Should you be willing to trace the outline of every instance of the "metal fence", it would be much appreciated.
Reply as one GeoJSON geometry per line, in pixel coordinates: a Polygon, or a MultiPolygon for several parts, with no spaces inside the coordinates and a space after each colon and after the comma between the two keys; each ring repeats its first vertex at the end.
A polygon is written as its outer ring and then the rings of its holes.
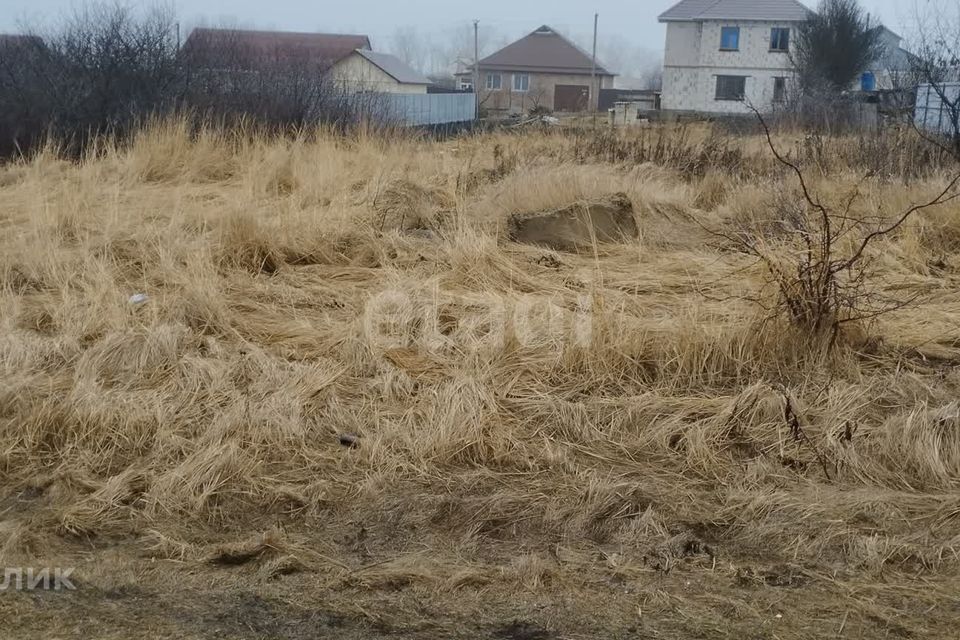
{"type": "Polygon", "coordinates": [[[950,106],[944,102],[944,98],[956,105],[960,94],[960,83],[954,82],[940,83],[935,87],[929,84],[922,84],[918,86],[914,116],[917,127],[926,130],[946,134],[953,134],[952,114],[950,106]]]}
{"type": "Polygon", "coordinates": [[[375,105],[379,117],[407,126],[422,126],[452,124],[472,121],[476,119],[476,100],[473,93],[436,94],[405,94],[379,93],[374,100],[367,100],[368,104],[375,105]]]}

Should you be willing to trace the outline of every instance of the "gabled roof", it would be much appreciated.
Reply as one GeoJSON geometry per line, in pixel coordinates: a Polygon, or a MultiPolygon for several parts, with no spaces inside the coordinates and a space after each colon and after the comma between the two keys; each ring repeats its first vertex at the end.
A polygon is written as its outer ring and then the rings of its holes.
{"type": "Polygon", "coordinates": [[[218,64],[224,64],[223,60],[233,61],[242,66],[256,66],[274,64],[304,63],[315,64],[322,67],[328,66],[348,56],[357,49],[371,49],[369,37],[361,35],[308,33],[230,29],[198,28],[192,31],[183,47],[183,53],[207,59],[218,64]]]}
{"type": "Polygon", "coordinates": [[[683,21],[742,20],[789,22],[798,22],[806,20],[812,10],[797,0],[683,0],[659,16],[660,22],[683,21]]]}
{"type": "Polygon", "coordinates": [[[896,32],[886,26],[881,24],[879,27],[882,35],[890,39],[895,39],[898,43],[902,41],[903,37],[896,32]]]}
{"type": "MultiPolygon", "coordinates": [[[[507,46],[479,62],[481,68],[515,71],[569,74],[590,74],[592,67],[592,57],[576,45],[550,27],[545,25],[521,39],[507,46]]],[[[596,70],[598,75],[613,75],[598,62],[596,70]]]]}
{"type": "Polygon", "coordinates": [[[382,53],[377,53],[359,48],[356,53],[363,57],[389,75],[398,82],[404,84],[430,84],[429,80],[421,74],[393,55],[382,53]]]}

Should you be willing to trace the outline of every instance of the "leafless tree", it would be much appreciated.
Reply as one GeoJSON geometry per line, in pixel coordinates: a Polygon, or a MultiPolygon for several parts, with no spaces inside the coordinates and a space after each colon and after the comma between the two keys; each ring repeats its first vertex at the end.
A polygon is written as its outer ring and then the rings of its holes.
{"type": "MultiPolygon", "coordinates": [[[[766,267],[778,295],[775,311],[782,312],[791,323],[815,337],[828,339],[827,344],[832,345],[843,325],[873,318],[913,303],[915,298],[895,299],[880,293],[872,283],[874,272],[873,259],[868,250],[875,242],[896,232],[914,215],[926,209],[960,198],[960,172],[951,178],[937,195],[893,215],[863,215],[855,212],[855,205],[862,196],[861,186],[870,176],[866,176],[849,193],[827,199],[813,190],[803,169],[777,148],[765,118],[756,108],[751,107],[760,124],[770,151],[776,160],[796,179],[801,195],[800,202],[785,202],[780,217],[780,242],[771,242],[765,234],[749,229],[727,232],[709,231],[723,238],[738,250],[756,258],[766,267]]],[[[754,302],[764,304],[759,297],[754,302]]]]}
{"type": "Polygon", "coordinates": [[[26,152],[51,134],[68,153],[80,155],[94,138],[105,133],[121,139],[137,129],[147,118],[176,112],[197,114],[223,122],[247,118],[267,126],[291,128],[322,121],[347,127],[361,117],[375,118],[386,117],[372,95],[359,99],[338,86],[322,64],[287,51],[264,51],[247,47],[234,29],[218,30],[215,38],[188,41],[188,46],[178,49],[177,19],[169,7],[159,6],[139,11],[122,4],[88,4],[79,9],[59,23],[42,30],[32,30],[27,37],[0,40],[0,157],[26,152]]]}
{"type": "MultiPolygon", "coordinates": [[[[461,23],[449,29],[444,30],[444,34],[431,39],[431,56],[434,65],[451,73],[463,71],[473,64],[475,52],[474,47],[474,32],[472,23],[461,23]]],[[[477,35],[478,52],[481,59],[491,54],[502,44],[503,38],[494,26],[488,24],[480,23],[477,35]]]]}
{"type": "Polygon", "coordinates": [[[610,35],[604,37],[598,44],[598,58],[607,69],[618,74],[616,81],[618,87],[625,89],[646,89],[657,90],[661,88],[662,82],[662,59],[659,52],[654,51],[642,46],[638,46],[632,41],[622,36],[616,35],[610,35]]]}
{"type": "Polygon", "coordinates": [[[933,143],[946,146],[951,153],[960,160],[960,79],[960,3],[937,0],[930,0],[923,3],[915,3],[914,10],[916,28],[911,79],[919,85],[917,115],[921,122],[918,131],[933,143]]]}
{"type": "Polygon", "coordinates": [[[552,105],[546,104],[546,99],[548,95],[548,89],[545,83],[538,77],[535,76],[531,78],[531,83],[528,90],[524,95],[526,111],[531,115],[546,115],[552,112],[552,105]]]}
{"type": "Polygon", "coordinates": [[[75,149],[82,148],[89,137],[104,133],[119,135],[147,111],[163,110],[176,103],[180,90],[174,13],[166,6],[156,6],[139,15],[123,4],[90,4],[76,10],[52,29],[30,31],[28,38],[30,45],[17,47],[0,56],[0,117],[7,121],[6,134],[33,140],[50,131],[61,137],[62,144],[75,149]],[[25,131],[22,125],[10,127],[10,118],[15,123],[24,115],[32,131],[25,131]]]}
{"type": "Polygon", "coordinates": [[[419,71],[425,71],[428,57],[429,47],[425,36],[421,34],[415,26],[403,26],[396,29],[390,41],[390,52],[412,68],[419,71]]]}
{"type": "Polygon", "coordinates": [[[663,83],[663,68],[661,60],[656,60],[646,68],[641,76],[640,88],[642,89],[658,91],[662,89],[663,83]]]}
{"type": "MultiPolygon", "coordinates": [[[[455,74],[464,71],[473,64],[474,52],[474,32],[472,23],[464,22],[449,28],[429,32],[410,25],[398,27],[389,41],[388,50],[411,67],[439,80],[441,84],[453,84],[455,74]]],[[[480,58],[486,57],[498,47],[502,40],[494,26],[481,23],[478,33],[478,45],[480,58]]]]}
{"type": "Polygon", "coordinates": [[[31,148],[42,134],[49,117],[49,79],[46,73],[36,73],[45,69],[45,62],[49,54],[42,39],[32,36],[8,36],[0,40],[0,159],[31,148]]]}

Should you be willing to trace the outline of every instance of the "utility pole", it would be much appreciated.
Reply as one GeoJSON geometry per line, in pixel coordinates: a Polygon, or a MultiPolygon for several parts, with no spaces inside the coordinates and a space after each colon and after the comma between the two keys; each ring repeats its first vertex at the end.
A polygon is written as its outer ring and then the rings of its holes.
{"type": "Polygon", "coordinates": [[[598,24],[599,14],[595,12],[593,43],[591,79],[591,84],[589,100],[591,109],[594,113],[593,118],[594,128],[596,125],[596,115],[599,105],[599,89],[595,95],[597,60],[597,46],[598,24]]]}
{"type": "Polygon", "coordinates": [[[473,20],[474,32],[474,64],[473,83],[475,98],[475,118],[479,118],[480,100],[480,83],[479,56],[479,39],[478,32],[479,20],[473,20]]]}

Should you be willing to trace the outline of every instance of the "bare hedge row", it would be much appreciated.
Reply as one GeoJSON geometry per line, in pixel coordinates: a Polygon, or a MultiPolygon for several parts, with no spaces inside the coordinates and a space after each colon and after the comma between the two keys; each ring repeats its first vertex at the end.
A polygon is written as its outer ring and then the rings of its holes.
{"type": "Polygon", "coordinates": [[[94,138],[106,134],[122,140],[148,118],[179,112],[228,123],[244,120],[275,128],[294,128],[313,121],[346,128],[358,119],[357,102],[336,87],[315,63],[253,64],[240,48],[220,45],[215,58],[209,52],[180,49],[176,16],[162,9],[140,14],[119,5],[91,5],[46,34],[0,39],[0,159],[28,153],[51,137],[69,154],[77,157],[85,152],[94,138]]]}

